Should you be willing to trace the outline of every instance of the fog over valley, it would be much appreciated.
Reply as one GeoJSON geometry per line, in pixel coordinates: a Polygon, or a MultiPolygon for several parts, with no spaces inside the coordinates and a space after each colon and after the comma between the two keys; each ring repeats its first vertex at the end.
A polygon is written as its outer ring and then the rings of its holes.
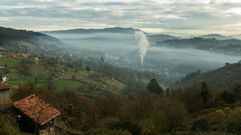
{"type": "MultiPolygon", "coordinates": [[[[58,38],[72,48],[81,49],[92,51],[101,53],[99,57],[97,54],[96,58],[104,57],[105,62],[116,65],[120,67],[132,68],[140,70],[151,71],[159,74],[166,77],[166,78],[179,79],[192,72],[199,70],[203,72],[215,69],[223,66],[227,63],[235,63],[241,60],[241,56],[224,54],[206,50],[196,49],[194,46],[193,48],[181,47],[178,48],[165,46],[161,44],[156,46],[157,39],[150,38],[151,34],[145,34],[148,41],[150,45],[143,48],[140,44],[138,39],[135,36],[135,32],[128,32],[124,33],[120,32],[100,32],[85,33],[51,32],[47,32],[48,35],[58,38]],[[141,49],[147,49],[146,52],[143,56],[143,66],[141,63],[141,49]]],[[[168,40],[164,38],[160,40],[162,41],[168,40]]]]}
{"type": "Polygon", "coordinates": [[[0,0],[0,135],[241,135],[241,0],[0,0]]]}

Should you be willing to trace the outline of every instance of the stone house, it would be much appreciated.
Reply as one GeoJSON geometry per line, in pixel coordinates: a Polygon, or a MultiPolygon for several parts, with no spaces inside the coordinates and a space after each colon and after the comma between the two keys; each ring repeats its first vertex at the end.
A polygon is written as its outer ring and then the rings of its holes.
{"type": "Polygon", "coordinates": [[[49,104],[36,95],[34,94],[27,97],[17,101],[13,105],[17,113],[18,123],[19,121],[19,126],[22,131],[36,134],[41,135],[55,135],[54,126],[56,118],[60,115],[60,111],[53,107],[49,104]]]}

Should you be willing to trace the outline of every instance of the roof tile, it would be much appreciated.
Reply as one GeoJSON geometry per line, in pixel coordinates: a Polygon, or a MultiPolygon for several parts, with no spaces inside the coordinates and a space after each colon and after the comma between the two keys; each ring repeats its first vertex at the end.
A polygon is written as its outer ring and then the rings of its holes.
{"type": "Polygon", "coordinates": [[[0,92],[3,91],[9,90],[11,88],[7,85],[2,83],[0,83],[0,92]]]}
{"type": "Polygon", "coordinates": [[[60,111],[50,105],[34,94],[18,101],[14,102],[14,107],[21,111],[22,112],[27,116],[37,123],[41,125],[43,125],[47,122],[60,115],[60,111]]]}

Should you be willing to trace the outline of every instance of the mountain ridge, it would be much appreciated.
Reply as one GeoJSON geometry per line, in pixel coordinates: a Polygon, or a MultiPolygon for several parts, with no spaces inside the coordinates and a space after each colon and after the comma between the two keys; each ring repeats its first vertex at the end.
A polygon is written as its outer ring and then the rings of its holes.
{"type": "Polygon", "coordinates": [[[167,40],[160,42],[156,42],[156,46],[162,46],[178,48],[193,48],[197,49],[210,51],[214,52],[240,56],[241,52],[241,40],[236,39],[218,40],[214,38],[208,38],[194,37],[194,38],[176,39],[167,40]]]}
{"type": "Polygon", "coordinates": [[[136,31],[142,31],[139,29],[131,28],[115,27],[111,27],[109,28],[95,29],[89,28],[91,29],[82,29],[84,28],[76,29],[71,29],[63,30],[47,31],[42,32],[44,33],[74,33],[72,34],[81,33],[100,33],[104,32],[119,33],[134,33],[136,31]]]}
{"type": "Polygon", "coordinates": [[[230,36],[226,36],[219,34],[215,33],[211,33],[211,34],[202,35],[199,37],[208,39],[213,38],[214,38],[218,40],[222,40],[235,39],[234,37],[230,36]]]}

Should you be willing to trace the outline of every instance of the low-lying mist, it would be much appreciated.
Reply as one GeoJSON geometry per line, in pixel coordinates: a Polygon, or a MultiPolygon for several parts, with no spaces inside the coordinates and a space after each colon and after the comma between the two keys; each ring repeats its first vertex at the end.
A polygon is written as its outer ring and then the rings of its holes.
{"type": "Polygon", "coordinates": [[[206,71],[218,68],[223,66],[227,63],[234,63],[240,61],[241,57],[221,54],[196,49],[178,48],[165,47],[152,45],[148,46],[146,52],[147,50],[146,56],[143,61],[144,61],[143,66],[140,60],[139,41],[137,41],[134,34],[126,33],[100,33],[78,34],[59,33],[49,34],[48,34],[61,40],[67,45],[71,48],[86,49],[86,50],[97,51],[103,54],[106,62],[122,67],[126,67],[141,70],[146,70],[155,72],[170,78],[174,78],[177,79],[187,74],[197,70],[206,71]]]}

